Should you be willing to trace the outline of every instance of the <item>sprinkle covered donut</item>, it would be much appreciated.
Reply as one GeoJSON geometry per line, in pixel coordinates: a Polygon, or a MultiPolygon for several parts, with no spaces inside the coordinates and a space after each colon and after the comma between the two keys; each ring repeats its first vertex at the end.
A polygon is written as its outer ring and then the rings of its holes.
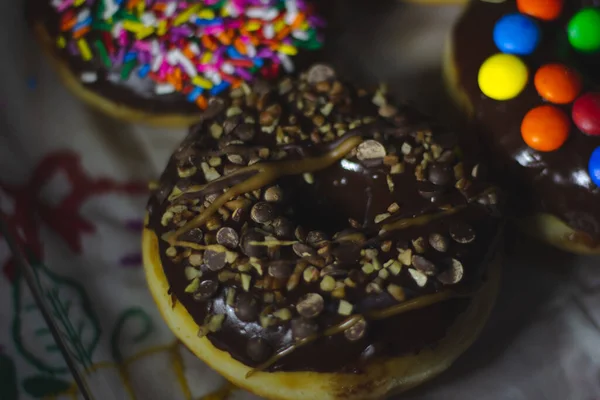
{"type": "Polygon", "coordinates": [[[448,48],[445,71],[450,90],[461,107],[467,112],[472,123],[472,135],[477,135],[488,152],[498,178],[516,193],[513,204],[524,228],[544,240],[570,251],[600,254],[600,167],[598,155],[600,151],[600,1],[526,0],[492,2],[473,0],[455,27],[448,48]]]}
{"type": "Polygon", "coordinates": [[[372,399],[410,388],[441,372],[474,340],[487,316],[495,294],[502,222],[497,189],[486,181],[484,167],[459,150],[456,135],[434,124],[412,109],[390,105],[383,89],[371,93],[341,82],[329,66],[316,65],[296,79],[284,79],[277,85],[257,85],[248,93],[239,88],[210,106],[205,121],[195,126],[172,158],[148,204],[148,218],[144,235],[144,260],[149,286],[169,326],[195,354],[236,384],[269,399],[372,399]]]}
{"type": "Polygon", "coordinates": [[[301,60],[309,53],[322,47],[325,22],[312,2],[300,0],[208,0],[204,1],[148,0],[30,0],[28,4],[28,18],[68,86],[87,102],[112,115],[126,119],[172,125],[186,125],[196,119],[207,106],[209,99],[248,84],[258,77],[272,79],[284,74],[293,73],[299,52],[301,60]]]}

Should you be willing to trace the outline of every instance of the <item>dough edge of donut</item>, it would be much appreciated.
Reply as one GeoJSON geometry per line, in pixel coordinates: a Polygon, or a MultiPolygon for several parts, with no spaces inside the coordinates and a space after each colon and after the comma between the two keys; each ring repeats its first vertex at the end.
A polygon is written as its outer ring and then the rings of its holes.
{"type": "Polygon", "coordinates": [[[306,372],[257,372],[248,379],[244,378],[251,368],[232,358],[230,354],[215,347],[206,337],[197,338],[198,326],[182,304],[176,301],[174,307],[168,293],[169,287],[158,252],[158,237],[154,231],[145,228],[142,235],[143,261],[148,286],[161,315],[173,333],[199,358],[226,379],[239,387],[262,397],[273,400],[291,400],[312,399],[327,400],[380,399],[388,395],[403,392],[436,376],[445,370],[475,341],[486,322],[495,302],[500,282],[501,266],[501,245],[496,250],[496,255],[488,268],[486,280],[475,295],[466,311],[459,315],[444,339],[438,343],[434,350],[426,349],[415,355],[396,357],[389,359],[375,359],[366,365],[365,373],[357,374],[306,372]]]}
{"type": "MultiPolygon", "coordinates": [[[[600,255],[600,243],[593,247],[578,238],[585,237],[587,234],[572,228],[565,222],[556,216],[549,213],[538,212],[519,219],[515,222],[520,230],[541,241],[562,250],[577,254],[588,255],[600,255]]],[[[448,36],[444,47],[443,62],[442,68],[444,84],[453,102],[459,109],[466,116],[468,120],[472,119],[474,112],[473,106],[468,97],[465,91],[461,89],[458,79],[458,73],[453,46],[453,30],[448,36]]]]}
{"type": "Polygon", "coordinates": [[[61,81],[74,96],[93,109],[116,119],[132,123],[141,123],[161,127],[174,128],[187,127],[200,121],[202,117],[202,110],[199,110],[198,114],[188,115],[172,113],[156,115],[156,114],[115,102],[87,88],[71,70],[66,62],[61,59],[56,53],[55,43],[42,22],[35,21],[32,26],[34,35],[53,68],[58,74],[61,81]]]}

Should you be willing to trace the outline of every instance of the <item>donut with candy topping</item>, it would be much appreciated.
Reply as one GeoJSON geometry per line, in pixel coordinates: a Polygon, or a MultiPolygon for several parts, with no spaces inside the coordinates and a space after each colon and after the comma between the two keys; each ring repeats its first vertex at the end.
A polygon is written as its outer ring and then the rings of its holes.
{"type": "Polygon", "coordinates": [[[498,2],[473,0],[453,29],[445,57],[445,74],[449,89],[457,103],[469,118],[470,126],[468,140],[480,142],[488,153],[496,178],[514,193],[512,204],[515,217],[524,228],[543,240],[567,250],[582,253],[600,253],[600,189],[598,177],[600,173],[597,155],[600,148],[600,2],[593,0],[566,1],[560,0],[509,0],[498,2]]]}

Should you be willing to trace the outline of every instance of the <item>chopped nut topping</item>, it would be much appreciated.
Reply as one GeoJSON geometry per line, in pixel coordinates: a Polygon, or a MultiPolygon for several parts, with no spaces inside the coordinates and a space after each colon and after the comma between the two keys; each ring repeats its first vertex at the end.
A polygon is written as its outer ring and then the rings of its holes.
{"type": "Polygon", "coordinates": [[[249,291],[251,283],[251,277],[249,274],[243,273],[241,274],[242,286],[243,290],[247,292],[249,291]]]}
{"type": "Polygon", "coordinates": [[[380,278],[384,280],[388,278],[389,276],[389,271],[388,273],[387,269],[381,269],[380,271],[379,269],[378,275],[380,278]]]}
{"type": "Polygon", "coordinates": [[[401,272],[402,266],[398,261],[394,260],[388,269],[392,275],[396,276],[401,272]]]}
{"type": "Polygon", "coordinates": [[[172,247],[167,248],[165,252],[165,254],[169,257],[173,258],[174,257],[177,255],[177,250],[176,248],[171,246],[172,247]]]}
{"type": "Polygon", "coordinates": [[[289,320],[292,318],[292,314],[290,310],[288,308],[284,308],[274,312],[273,315],[279,319],[285,321],[289,320]]]}
{"type": "Polygon", "coordinates": [[[400,209],[399,205],[395,202],[388,207],[387,211],[392,214],[396,212],[400,209]]]}
{"type": "Polygon", "coordinates": [[[388,213],[384,213],[375,216],[374,221],[375,223],[379,223],[388,218],[392,215],[388,213]]]}
{"type": "Polygon", "coordinates": [[[305,269],[303,273],[303,278],[306,283],[315,282],[319,277],[319,271],[316,267],[312,266],[310,266],[305,269]]]}
{"type": "Polygon", "coordinates": [[[197,277],[196,277],[187,285],[184,291],[187,293],[194,293],[198,288],[200,284],[200,279],[197,277]]]}
{"type": "Polygon", "coordinates": [[[410,266],[412,263],[412,250],[410,249],[400,249],[399,252],[398,259],[402,264],[406,266],[410,266]]]}
{"type": "Polygon", "coordinates": [[[362,266],[362,271],[366,274],[370,274],[374,272],[375,270],[375,269],[372,263],[367,263],[362,266]]]}
{"type": "Polygon", "coordinates": [[[413,246],[416,252],[421,254],[425,252],[426,250],[426,243],[423,237],[420,237],[412,241],[413,246]]]}
{"type": "Polygon", "coordinates": [[[380,247],[383,252],[388,252],[391,250],[392,246],[392,241],[390,240],[389,240],[382,242],[382,243],[380,247]]]}
{"type": "Polygon", "coordinates": [[[400,174],[404,172],[404,165],[403,163],[399,163],[394,165],[393,165],[390,170],[390,173],[393,175],[400,174]]]}
{"type": "Polygon", "coordinates": [[[393,284],[389,284],[387,287],[387,290],[394,299],[400,302],[404,301],[406,298],[405,292],[404,292],[403,288],[397,285],[393,284]]]}
{"type": "Polygon", "coordinates": [[[336,287],[331,293],[332,297],[339,299],[342,299],[346,297],[345,289],[345,285],[339,282],[336,282],[336,287]]]}
{"type": "Polygon", "coordinates": [[[314,182],[314,178],[312,174],[310,173],[305,173],[304,172],[303,177],[306,183],[311,184],[315,183],[314,182]]]}
{"type": "Polygon", "coordinates": [[[419,287],[423,287],[426,285],[427,281],[427,275],[418,270],[410,268],[409,271],[410,274],[415,281],[419,287]]]}
{"type": "Polygon", "coordinates": [[[332,291],[335,287],[335,280],[332,276],[328,275],[327,275],[321,280],[320,285],[320,289],[326,292],[328,292],[332,291]]]}
{"type": "Polygon", "coordinates": [[[338,314],[347,316],[352,314],[353,309],[353,305],[347,301],[345,300],[340,300],[340,302],[338,308],[338,314]]]}
{"type": "Polygon", "coordinates": [[[163,215],[161,219],[161,225],[163,226],[167,226],[174,216],[174,215],[172,212],[168,211],[166,211],[163,215]]]}
{"type": "Polygon", "coordinates": [[[193,267],[186,267],[184,271],[185,276],[187,280],[192,280],[196,278],[198,278],[202,276],[202,272],[199,270],[193,267]]]}
{"type": "Polygon", "coordinates": [[[366,289],[366,293],[370,294],[375,293],[380,293],[383,291],[381,287],[378,283],[374,282],[371,282],[367,284],[366,289]]]}

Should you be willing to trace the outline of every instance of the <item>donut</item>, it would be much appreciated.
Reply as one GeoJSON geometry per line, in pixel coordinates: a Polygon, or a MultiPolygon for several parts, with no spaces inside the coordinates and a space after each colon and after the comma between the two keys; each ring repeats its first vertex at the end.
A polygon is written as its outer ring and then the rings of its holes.
{"type": "Polygon", "coordinates": [[[247,84],[258,77],[271,79],[294,71],[295,63],[306,64],[323,45],[323,29],[325,21],[310,1],[284,0],[252,1],[216,0],[185,2],[170,0],[27,0],[27,18],[42,47],[67,87],[85,102],[101,112],[123,120],[166,126],[187,126],[198,121],[210,98],[247,84]]]}
{"type": "Polygon", "coordinates": [[[457,136],[409,107],[397,107],[388,102],[384,87],[369,92],[341,81],[329,65],[317,64],[293,79],[288,77],[274,84],[256,83],[249,92],[231,90],[227,98],[213,99],[203,120],[194,127],[170,160],[150,198],[143,236],[144,265],[149,288],[168,326],[191,351],[234,384],[269,399],[375,399],[416,386],[446,369],[477,337],[492,307],[498,287],[503,223],[501,193],[486,180],[483,165],[458,148],[457,136]]]}
{"type": "Polygon", "coordinates": [[[586,254],[600,254],[600,2],[596,0],[560,1],[519,0],[494,2],[472,1],[457,22],[447,43],[444,64],[444,73],[449,92],[468,120],[467,137],[484,148],[495,180],[505,187],[508,195],[513,194],[510,209],[515,221],[523,230],[545,242],[567,251],[586,254]]]}

